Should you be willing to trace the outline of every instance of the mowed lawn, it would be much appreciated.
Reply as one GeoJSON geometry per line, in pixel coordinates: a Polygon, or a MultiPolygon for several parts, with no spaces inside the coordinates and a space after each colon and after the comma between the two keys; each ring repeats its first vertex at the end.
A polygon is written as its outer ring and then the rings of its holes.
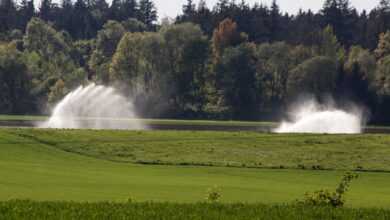
{"type": "MultiPolygon", "coordinates": [[[[98,147],[102,150],[105,143],[109,147],[121,143],[126,143],[124,138],[128,138],[129,146],[137,134],[140,138],[137,143],[160,143],[150,136],[157,135],[162,143],[156,146],[162,151],[173,150],[168,147],[173,144],[168,141],[174,137],[187,137],[191,132],[171,132],[91,131],[75,131],[16,129],[0,129],[0,200],[17,199],[83,201],[100,201],[107,200],[121,202],[130,198],[137,201],[150,201],[193,202],[204,201],[207,189],[215,185],[221,188],[223,202],[235,202],[288,203],[303,197],[304,193],[323,188],[334,189],[344,171],[327,171],[292,169],[260,169],[220,167],[145,165],[110,160],[101,156],[89,155],[64,148],[62,145],[77,146],[77,140],[85,146],[87,142],[90,148],[98,147]]],[[[352,187],[348,196],[347,205],[357,207],[390,207],[390,173],[363,172],[358,180],[352,183],[352,187]]],[[[210,142],[218,143],[224,139],[225,132],[195,132],[198,136],[202,136],[210,142]]],[[[228,133],[239,137],[256,136],[252,139],[262,139],[255,133],[228,133]]],[[[376,136],[366,136],[374,143],[373,147],[381,144],[382,139],[376,136]]],[[[176,143],[185,146],[187,138],[176,143]]],[[[347,135],[346,139],[354,137],[347,135]]],[[[316,135],[310,138],[316,139],[316,135]]],[[[320,140],[323,136],[317,136],[320,140]]],[[[287,140],[281,139],[282,143],[287,140]]]]}

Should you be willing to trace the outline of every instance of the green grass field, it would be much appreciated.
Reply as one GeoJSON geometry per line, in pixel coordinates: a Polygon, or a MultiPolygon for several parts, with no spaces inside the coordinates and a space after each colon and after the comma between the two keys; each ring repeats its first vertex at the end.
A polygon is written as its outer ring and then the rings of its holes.
{"type": "Polygon", "coordinates": [[[110,161],[144,164],[177,165],[196,165],[238,167],[272,168],[307,169],[381,171],[390,171],[390,135],[322,135],[300,134],[267,134],[252,132],[226,132],[204,131],[104,131],[82,130],[61,130],[19,129],[2,129],[0,134],[12,136],[7,143],[31,145],[39,143],[68,152],[110,161]],[[15,137],[22,138],[21,142],[16,141],[15,137]]]}
{"type": "Polygon", "coordinates": [[[21,219],[37,220],[46,219],[81,219],[85,220],[104,219],[125,219],[148,220],[154,219],[169,220],[232,220],[243,219],[247,220],[251,219],[262,220],[327,220],[325,219],[334,220],[387,220],[390,216],[390,210],[370,209],[354,209],[350,208],[336,209],[328,207],[315,207],[284,205],[235,204],[208,204],[204,203],[188,204],[162,203],[113,203],[105,202],[95,203],[49,202],[17,201],[10,201],[8,202],[0,202],[0,218],[3,217],[8,220],[21,219]]]}
{"type": "MultiPolygon", "coordinates": [[[[280,149],[288,148],[290,153],[294,151],[303,151],[305,147],[312,146],[311,157],[322,152],[313,150],[317,146],[333,146],[334,155],[343,155],[355,148],[365,156],[373,148],[381,149],[367,163],[376,164],[375,158],[386,158],[386,147],[389,140],[388,136],[372,135],[351,136],[307,135],[269,135],[246,132],[241,133],[157,131],[151,132],[119,131],[44,130],[24,129],[0,129],[0,200],[4,201],[12,199],[29,199],[41,201],[110,201],[123,202],[131,198],[141,202],[146,201],[190,203],[204,201],[207,189],[215,185],[222,189],[222,202],[226,203],[241,202],[274,204],[279,203],[290,203],[303,197],[304,193],[323,188],[334,189],[344,171],[327,171],[292,169],[260,169],[220,167],[146,165],[130,163],[131,161],[115,159],[114,150],[104,151],[120,145],[123,152],[127,152],[127,147],[138,147],[139,155],[148,156],[150,151],[155,153],[154,158],[173,160],[176,154],[178,158],[188,155],[200,161],[191,161],[198,164],[202,160],[210,162],[226,157],[244,159],[255,152],[258,146],[260,152],[274,151],[274,155],[280,154],[280,149]],[[202,146],[222,149],[207,153],[198,153],[206,150],[202,146]],[[238,152],[247,145],[253,150],[243,154],[238,152]],[[362,143],[359,145],[346,145],[349,143],[362,143]],[[207,154],[215,156],[204,158],[207,154]],[[75,151],[78,149],[96,149],[75,151]],[[179,150],[182,145],[185,151],[179,150]],[[227,151],[226,155],[220,153],[227,151]]],[[[390,189],[388,185],[390,174],[385,172],[363,172],[360,179],[353,182],[351,191],[348,195],[347,205],[353,207],[390,207],[390,189]]],[[[283,156],[286,163],[290,160],[288,153],[283,156]]],[[[349,162],[338,161],[344,165],[349,162]]],[[[282,159],[278,164],[284,163],[282,159]]]]}

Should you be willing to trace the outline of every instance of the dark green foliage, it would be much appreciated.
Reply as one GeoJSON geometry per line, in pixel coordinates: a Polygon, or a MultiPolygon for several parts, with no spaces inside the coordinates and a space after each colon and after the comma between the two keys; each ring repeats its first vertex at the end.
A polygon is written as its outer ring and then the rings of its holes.
{"type": "Polygon", "coordinates": [[[18,13],[20,17],[19,26],[20,29],[24,29],[24,26],[25,28],[27,24],[35,14],[35,11],[34,0],[22,0],[20,4],[18,13]]]}
{"type": "Polygon", "coordinates": [[[297,66],[295,69],[293,69],[289,78],[288,85],[289,95],[296,96],[302,92],[315,95],[320,96],[324,94],[332,94],[332,92],[335,88],[335,85],[337,77],[337,69],[336,62],[332,59],[328,57],[319,56],[310,59],[297,66]]]}
{"type": "Polygon", "coordinates": [[[26,33],[24,39],[24,46],[27,51],[31,52],[35,52],[39,54],[43,59],[48,60],[53,58],[59,53],[69,53],[69,46],[63,37],[52,27],[40,19],[34,17],[29,23],[26,29],[26,33]]]}
{"type": "Polygon", "coordinates": [[[147,30],[147,26],[145,24],[138,20],[134,18],[130,18],[122,22],[122,24],[124,27],[126,31],[131,32],[143,32],[147,30]]]}
{"type": "Polygon", "coordinates": [[[27,26],[23,42],[25,62],[27,66],[28,70],[32,77],[32,84],[31,93],[38,99],[42,99],[46,103],[50,94],[51,87],[60,79],[65,83],[65,92],[68,88],[72,88],[82,82],[85,78],[85,71],[77,66],[80,60],[74,61],[73,59],[78,57],[76,51],[73,47],[73,42],[68,38],[66,33],[61,32],[57,32],[54,28],[38,18],[33,18],[27,26]]]}
{"type": "Polygon", "coordinates": [[[157,21],[157,11],[154,4],[152,0],[140,0],[139,4],[138,17],[141,22],[143,22],[151,31],[154,27],[154,22],[157,21]]]}
{"type": "Polygon", "coordinates": [[[11,30],[15,28],[17,24],[17,10],[16,3],[12,0],[3,0],[1,1],[0,2],[0,32],[4,33],[5,32],[11,30]]]}
{"type": "Polygon", "coordinates": [[[90,10],[89,10],[88,6],[84,0],[77,0],[74,5],[74,7],[72,13],[71,25],[71,29],[70,33],[72,33],[73,37],[77,39],[88,39],[93,37],[96,36],[97,28],[94,27],[97,25],[95,20],[94,20],[90,10]]]}
{"type": "Polygon", "coordinates": [[[234,118],[250,119],[252,115],[256,113],[258,100],[257,99],[257,93],[261,91],[261,88],[258,88],[256,84],[256,66],[255,45],[251,44],[241,44],[240,46],[229,48],[224,51],[220,63],[217,68],[217,89],[222,93],[223,105],[227,106],[232,112],[234,118]]]}
{"type": "Polygon", "coordinates": [[[18,113],[28,112],[32,102],[31,97],[29,93],[30,85],[30,77],[27,72],[27,67],[25,64],[22,54],[15,47],[15,45],[7,45],[5,46],[0,46],[0,114],[8,114],[13,112],[18,113]]]}
{"type": "Polygon", "coordinates": [[[263,108],[270,108],[270,111],[275,112],[286,98],[288,80],[290,76],[291,69],[296,65],[313,56],[308,54],[306,58],[300,58],[299,55],[291,56],[290,53],[293,53],[292,48],[284,42],[279,42],[272,44],[262,44],[258,46],[257,51],[258,62],[256,64],[256,83],[259,88],[263,88],[263,92],[257,95],[261,95],[263,102],[261,103],[263,108]],[[294,64],[294,58],[297,59],[294,64]]]}
{"type": "MultiPolygon", "coordinates": [[[[192,22],[200,25],[203,31],[211,36],[215,27],[224,19],[230,18],[237,22],[241,32],[247,33],[251,41],[258,42],[268,42],[285,41],[292,43],[312,44],[314,33],[329,25],[334,27],[336,36],[346,46],[358,44],[371,49],[375,48],[379,35],[390,28],[390,12],[387,1],[383,1],[369,13],[365,11],[360,14],[347,0],[329,0],[325,2],[321,11],[315,14],[310,11],[301,11],[296,15],[283,14],[275,0],[269,7],[263,4],[255,4],[251,7],[246,1],[237,2],[229,0],[220,0],[213,9],[209,9],[203,0],[196,5],[193,1],[187,1],[183,7],[183,14],[177,17],[177,23],[192,22]]],[[[89,1],[81,0],[72,2],[68,0],[64,0],[57,3],[50,0],[41,0],[36,14],[43,20],[53,22],[56,27],[63,28],[76,38],[90,38],[95,37],[97,33],[108,20],[124,21],[132,17],[145,23],[150,30],[154,30],[157,22],[157,14],[152,0],[113,0],[110,6],[106,0],[93,0],[89,1]],[[76,23],[81,27],[75,27],[76,23]]],[[[17,28],[24,30],[28,21],[35,14],[33,1],[22,0],[19,7],[13,0],[3,0],[0,9],[0,31],[7,31],[17,28]]]]}
{"type": "Polygon", "coordinates": [[[176,116],[184,112],[196,112],[201,110],[205,97],[204,93],[205,75],[207,68],[207,60],[209,52],[209,43],[198,26],[188,23],[173,25],[162,28],[158,33],[126,33],[119,43],[116,52],[112,58],[110,69],[110,79],[111,83],[123,89],[125,93],[133,95],[140,106],[146,107],[141,111],[148,115],[152,109],[163,111],[164,110],[176,112],[176,116]],[[158,108],[152,107],[150,106],[161,106],[158,108]]]}
{"type": "Polygon", "coordinates": [[[345,62],[344,67],[343,84],[343,93],[348,94],[348,96],[352,98],[352,100],[356,100],[369,106],[373,106],[373,102],[375,95],[376,79],[377,75],[375,72],[377,68],[375,56],[369,51],[362,48],[358,46],[350,47],[350,51],[348,57],[345,62]]]}
{"type": "Polygon", "coordinates": [[[89,67],[98,81],[105,83],[108,83],[108,79],[109,65],[110,61],[116,50],[118,44],[125,32],[125,30],[122,24],[118,22],[110,20],[104,25],[103,29],[99,31],[96,41],[95,45],[95,49],[93,52],[89,61],[89,67]]]}
{"type": "Polygon", "coordinates": [[[336,209],[328,207],[319,207],[295,205],[272,205],[250,204],[210,204],[206,203],[186,204],[164,203],[135,203],[131,202],[127,203],[114,203],[110,202],[90,203],[60,202],[37,202],[25,200],[14,200],[6,202],[0,202],[0,218],[12,220],[25,219],[37,220],[40,219],[83,219],[87,220],[98,219],[135,219],[139,220],[162,219],[180,220],[184,219],[189,220],[195,220],[199,219],[210,220],[218,219],[229,220],[247,219],[266,220],[272,219],[279,220],[310,220],[314,219],[331,220],[358,219],[363,220],[384,220],[390,218],[390,212],[386,210],[374,209],[356,209],[348,208],[336,209]]]}
{"type": "Polygon", "coordinates": [[[351,8],[351,5],[349,4],[349,0],[326,0],[323,8],[321,12],[324,16],[323,23],[325,25],[329,25],[333,27],[337,36],[343,43],[347,45],[351,45],[354,41],[354,27],[350,25],[356,23],[359,16],[357,13],[356,9],[351,8]]]}
{"type": "Polygon", "coordinates": [[[52,20],[53,16],[52,13],[53,9],[53,5],[51,1],[52,0],[42,0],[39,10],[39,16],[42,20],[47,21],[52,20]]]}
{"type": "Polygon", "coordinates": [[[378,66],[377,73],[377,80],[378,92],[386,96],[390,95],[390,87],[389,83],[390,79],[389,72],[390,74],[390,56],[387,56],[383,58],[378,66]]]}
{"type": "Polygon", "coordinates": [[[207,61],[209,54],[209,43],[199,26],[189,23],[183,23],[161,29],[161,34],[164,40],[164,47],[166,62],[166,75],[169,81],[169,84],[172,89],[168,95],[173,101],[173,106],[176,110],[191,111],[200,111],[205,101],[203,91],[205,84],[205,77],[207,69],[207,61]]]}
{"type": "Polygon", "coordinates": [[[196,8],[195,4],[194,4],[193,0],[187,0],[186,6],[185,4],[183,7],[183,14],[181,18],[183,21],[186,20],[191,20],[193,15],[194,15],[196,8]]]}
{"type": "Polygon", "coordinates": [[[130,18],[136,18],[137,16],[137,12],[138,2],[135,0],[126,0],[121,4],[123,4],[122,9],[122,20],[126,20],[130,18]]]}

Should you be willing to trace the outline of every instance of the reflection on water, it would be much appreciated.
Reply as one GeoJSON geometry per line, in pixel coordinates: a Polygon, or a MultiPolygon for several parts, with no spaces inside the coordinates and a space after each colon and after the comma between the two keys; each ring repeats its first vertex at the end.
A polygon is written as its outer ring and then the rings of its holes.
{"type": "MultiPolygon", "coordinates": [[[[256,126],[244,126],[222,125],[171,125],[154,123],[150,125],[147,125],[148,128],[154,130],[196,130],[200,131],[204,130],[217,131],[254,131],[258,132],[269,133],[273,131],[277,126],[268,125],[256,126]]],[[[42,121],[21,121],[23,120],[16,121],[12,121],[0,120],[0,127],[35,127],[35,125],[44,122],[42,121]]],[[[390,127],[367,127],[363,129],[364,133],[390,134],[390,127]]]]}

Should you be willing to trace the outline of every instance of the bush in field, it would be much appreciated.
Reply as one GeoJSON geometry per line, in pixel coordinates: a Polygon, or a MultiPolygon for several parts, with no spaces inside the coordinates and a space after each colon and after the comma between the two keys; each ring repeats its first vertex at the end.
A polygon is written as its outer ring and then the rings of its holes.
{"type": "Polygon", "coordinates": [[[358,174],[351,173],[347,172],[349,173],[344,174],[343,178],[334,192],[330,192],[329,190],[320,190],[313,193],[308,193],[306,194],[304,200],[300,202],[306,205],[321,206],[325,206],[342,207],[345,203],[345,193],[348,191],[351,181],[358,178],[358,174]]]}
{"type": "Polygon", "coordinates": [[[215,187],[212,187],[207,190],[207,194],[206,199],[208,202],[214,203],[219,202],[219,201],[221,197],[221,191],[219,187],[217,186],[213,186],[215,187]]]}
{"type": "Polygon", "coordinates": [[[131,196],[127,198],[127,203],[132,203],[136,202],[136,199],[133,197],[131,196]]]}

